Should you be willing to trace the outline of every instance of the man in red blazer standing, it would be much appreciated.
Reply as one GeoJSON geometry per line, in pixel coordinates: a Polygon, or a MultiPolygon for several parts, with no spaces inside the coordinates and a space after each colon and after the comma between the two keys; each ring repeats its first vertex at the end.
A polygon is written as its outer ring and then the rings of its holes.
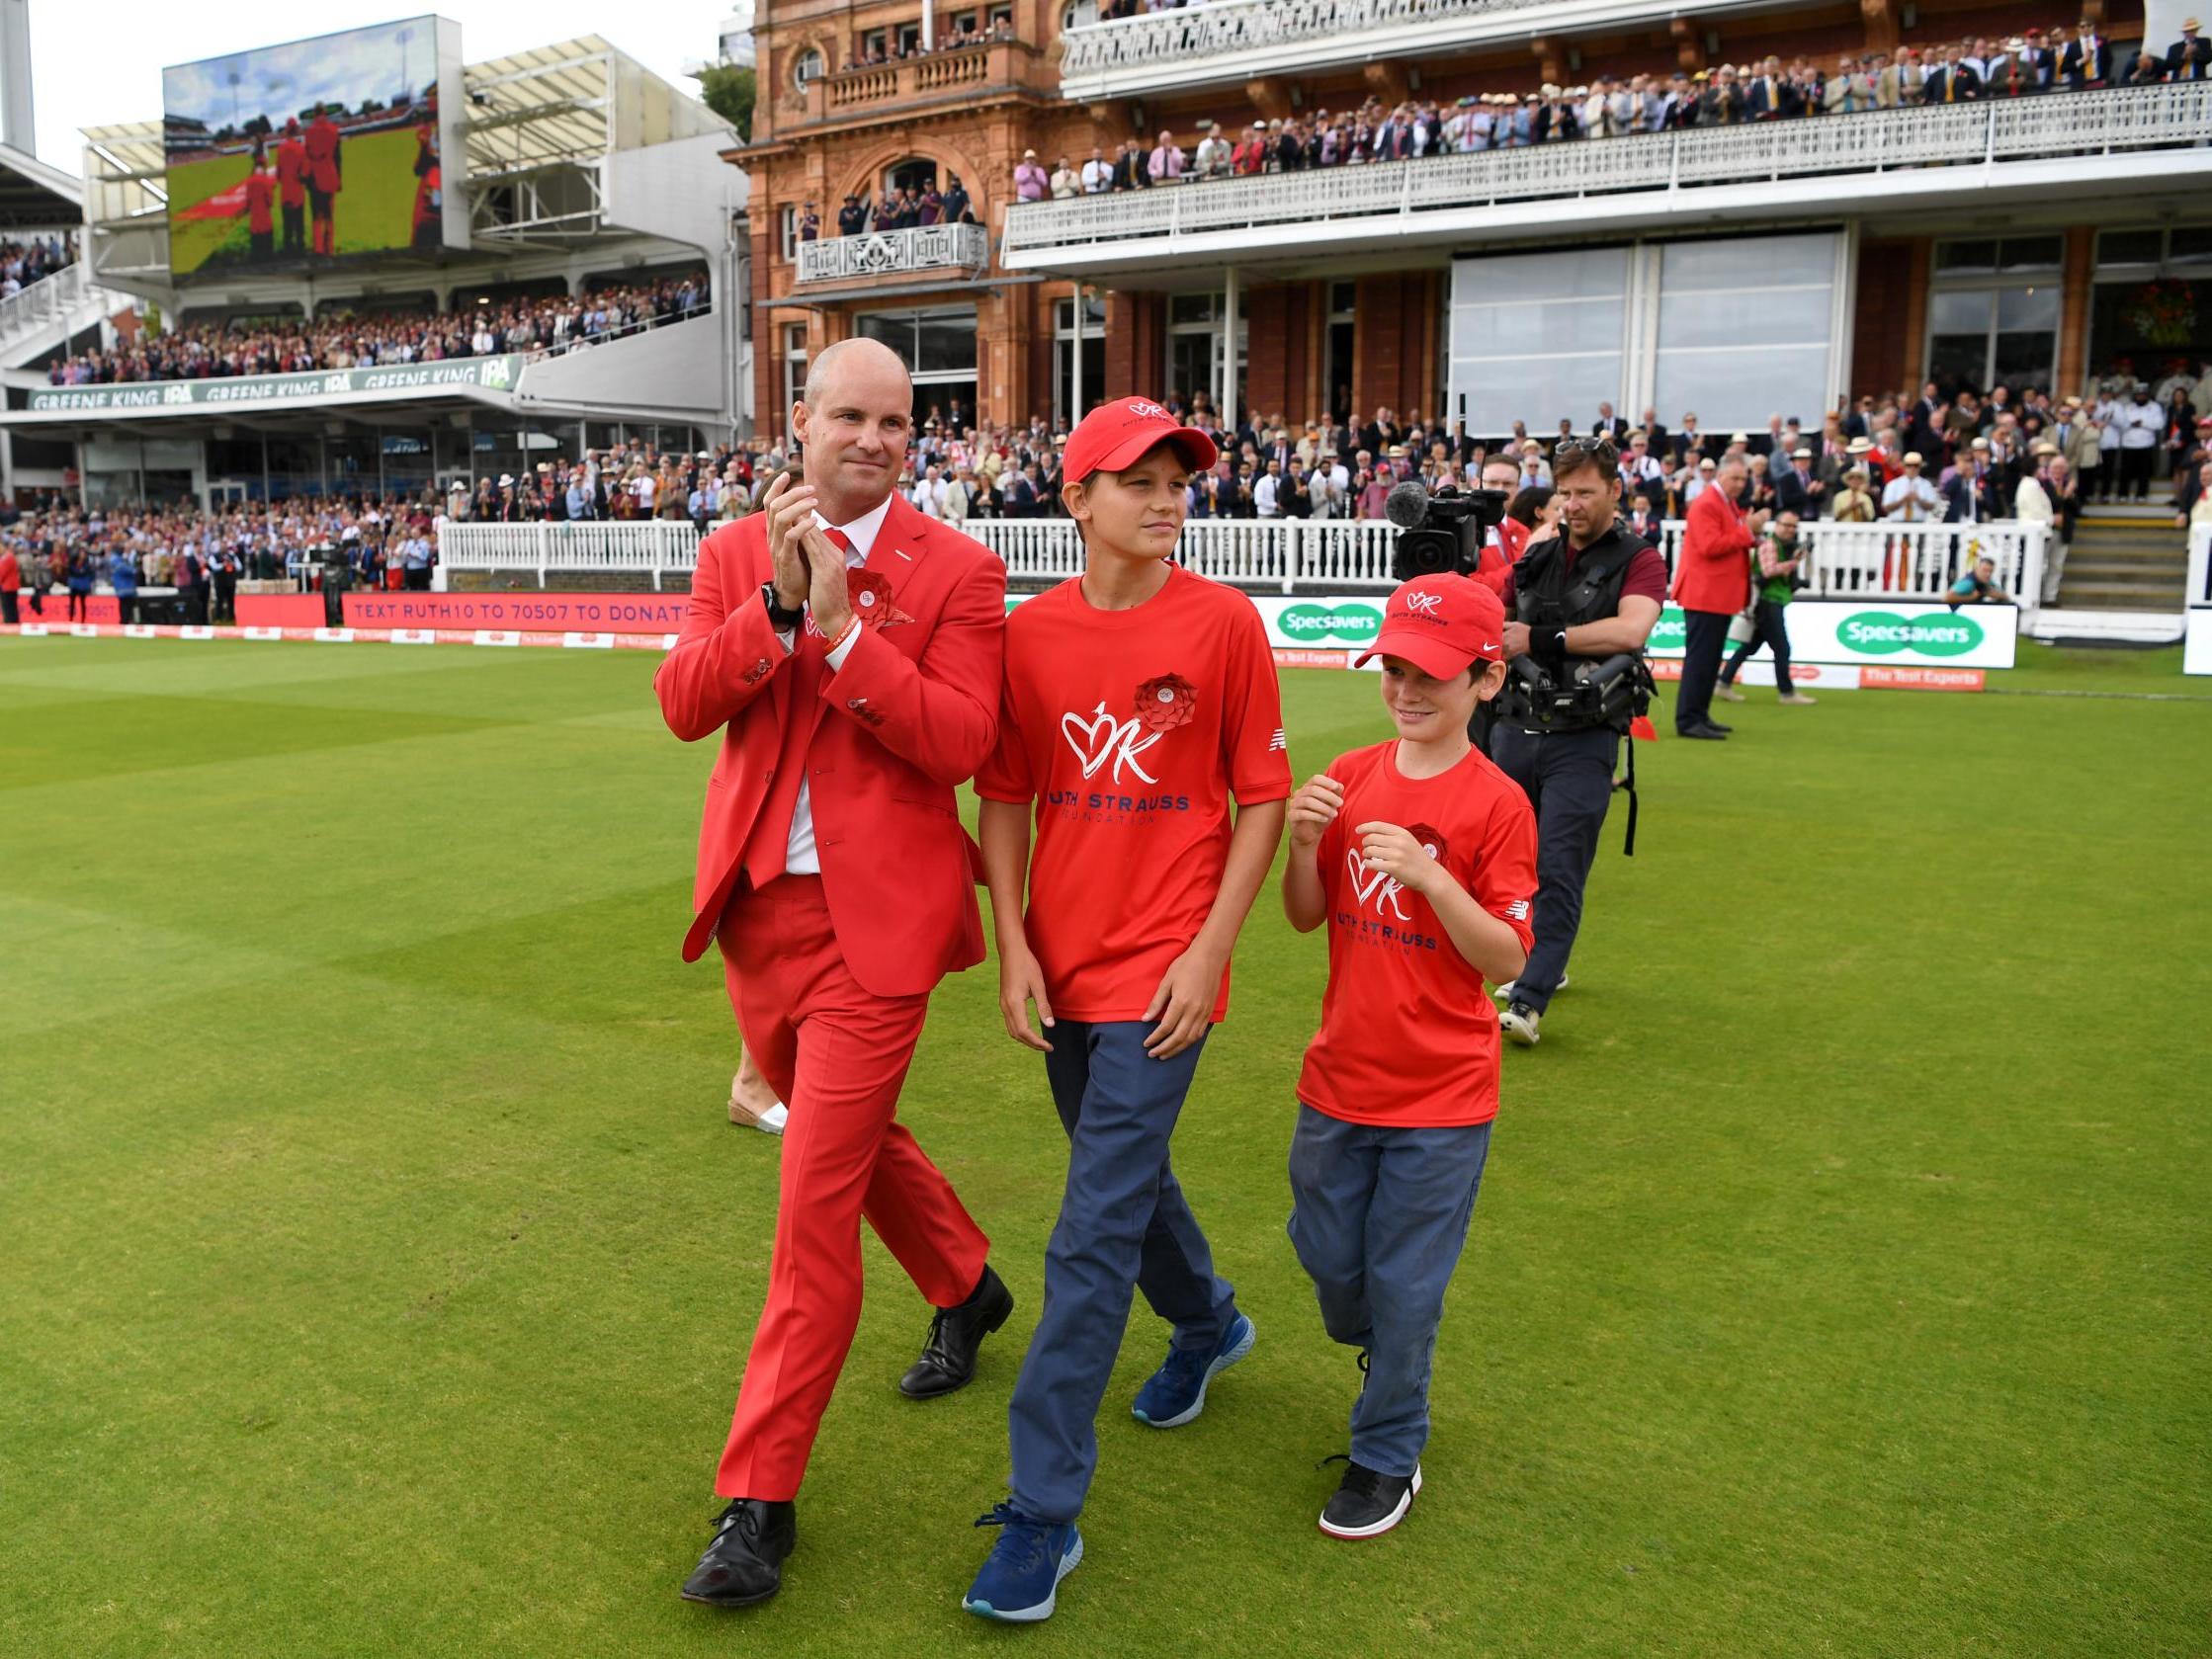
{"type": "Polygon", "coordinates": [[[954,799],[995,743],[1004,629],[1004,566],[981,544],[916,512],[894,489],[910,439],[912,388],[903,363],[882,343],[853,338],[817,356],[791,423],[804,454],[804,483],[778,478],[756,512],[702,542],[683,631],[654,678],[665,722],[684,741],[723,736],[705,803],[686,960],[717,940],[745,1046],[788,1111],[769,1286],[716,1482],[728,1506],[683,1596],[722,1606],[745,1605],[774,1595],[795,1537],[795,1494],[861,1310],[863,1216],[937,1309],[927,1347],[899,1384],[914,1399],[950,1392],[971,1379],[981,1339],[1006,1321],[1013,1298],[987,1263],[987,1239],[893,1114],[934,985],[984,958],[975,881],[978,864],[954,799]]]}
{"type": "Polygon", "coordinates": [[[1722,459],[1713,486],[1700,491],[1688,511],[1672,595],[1685,614],[1686,648],[1676,700],[1675,722],[1678,735],[1703,739],[1725,738],[1731,729],[1712,720],[1710,708],[1731,618],[1745,609],[1750,597],[1749,552],[1770,515],[1764,510],[1744,514],[1738,504],[1746,487],[1747,467],[1740,456],[1722,459]]]}

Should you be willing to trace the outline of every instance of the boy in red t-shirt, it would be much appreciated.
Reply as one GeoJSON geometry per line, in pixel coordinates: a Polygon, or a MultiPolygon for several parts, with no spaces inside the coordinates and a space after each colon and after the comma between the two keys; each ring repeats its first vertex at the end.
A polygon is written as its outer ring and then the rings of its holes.
{"type": "Polygon", "coordinates": [[[1104,403],[1084,419],[1065,445],[1063,500],[1086,540],[1086,572],[1022,605],[1009,617],[998,748],[978,776],[982,856],[1000,954],[1001,1010],[1010,1037],[1038,1050],[1071,1149],[1063,1207],[1047,1251],[1045,1304],[1010,1403],[1011,1496],[987,1518],[1001,1535],[963,1604],[981,1617],[1031,1622],[1051,1616],[1057,1583],[1082,1554],[1075,1524],[1097,1461],[1095,1422],[1137,1288],[1173,1330],[1165,1364],[1137,1393],[1132,1412],[1153,1428],[1175,1428],[1201,1414],[1210,1378],[1250,1352],[1254,1329],[1221,1277],[1169,1164],[1169,1140],[1211,1025],[1226,1017],[1232,946],[1273,859],[1291,787],[1272,652],[1252,602],[1170,562],[1186,515],[1188,478],[1216,461],[1215,444],[1148,400],[1104,403]]]}
{"type": "Polygon", "coordinates": [[[1383,657],[1382,694],[1398,739],[1342,755],[1293,796],[1283,898],[1289,921],[1302,933],[1328,924],[1329,972],[1319,1029],[1305,1056],[1290,1167],[1294,1205],[1289,1234],[1316,1286],[1327,1334],[1360,1352],[1364,1382],[1353,1410],[1348,1466],[1319,1525],[1337,1538],[1370,1538],[1398,1525],[1420,1489],[1430,1365],[1446,1288],[1463,1247],[1499,1100],[1499,1024],[1484,988],[1519,974],[1531,943],[1537,829],[1525,793],[1468,740],[1469,717],[1503,685],[1503,606],[1491,590],[1462,575],[1419,577],[1395,591],[1369,657],[1383,657]]]}

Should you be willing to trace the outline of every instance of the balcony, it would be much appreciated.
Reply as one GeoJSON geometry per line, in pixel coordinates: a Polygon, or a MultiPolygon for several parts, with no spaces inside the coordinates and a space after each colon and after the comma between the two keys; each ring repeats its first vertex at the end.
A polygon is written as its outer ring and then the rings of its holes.
{"type": "Polygon", "coordinates": [[[956,223],[800,242],[797,281],[801,285],[883,276],[888,274],[952,269],[978,276],[989,263],[989,236],[984,227],[976,224],[956,223]]]}
{"type": "Polygon", "coordinates": [[[1124,278],[1234,258],[1282,263],[1319,255],[1456,247],[1547,230],[1630,229],[1689,219],[1745,223],[1817,213],[1901,213],[1993,204],[1992,196],[2033,205],[2125,192],[2141,209],[2161,191],[2202,193],[2212,167],[2212,81],[1795,120],[1783,123],[1611,138],[1197,183],[1144,192],[1016,206],[1007,213],[1001,267],[1124,278]]]}
{"type": "Polygon", "coordinates": [[[1534,34],[1662,27],[1667,18],[1753,8],[1763,0],[1678,0],[1662,9],[1646,0],[1213,0],[1207,4],[1068,28],[1063,35],[1062,94],[1070,100],[1091,102],[1335,67],[1353,68],[1378,58],[1429,57],[1493,41],[1524,42],[1534,34]]]}
{"type": "Polygon", "coordinates": [[[847,66],[811,79],[798,99],[796,114],[799,124],[848,121],[907,107],[971,101],[986,90],[1029,86],[1036,77],[1037,53],[1032,45],[1008,39],[992,39],[966,45],[948,47],[915,57],[884,64],[847,66]]]}

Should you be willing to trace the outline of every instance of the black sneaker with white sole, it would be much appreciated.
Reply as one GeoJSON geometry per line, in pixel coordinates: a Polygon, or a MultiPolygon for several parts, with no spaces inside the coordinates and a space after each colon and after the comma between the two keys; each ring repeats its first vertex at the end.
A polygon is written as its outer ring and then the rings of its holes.
{"type": "Polygon", "coordinates": [[[1396,1528],[1404,1518],[1423,1483],[1418,1464],[1409,1478],[1387,1475],[1346,1457],[1347,1467],[1338,1488],[1328,1501],[1318,1523],[1321,1532],[1344,1540],[1359,1540],[1378,1536],[1396,1528]]]}

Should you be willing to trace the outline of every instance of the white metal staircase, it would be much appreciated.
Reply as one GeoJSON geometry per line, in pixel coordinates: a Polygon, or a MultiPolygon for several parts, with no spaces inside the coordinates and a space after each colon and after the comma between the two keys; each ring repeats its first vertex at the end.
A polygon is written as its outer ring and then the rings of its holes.
{"type": "Polygon", "coordinates": [[[80,260],[0,300],[0,370],[24,368],[79,333],[97,325],[114,308],[120,308],[122,298],[91,282],[87,265],[80,260]]]}

